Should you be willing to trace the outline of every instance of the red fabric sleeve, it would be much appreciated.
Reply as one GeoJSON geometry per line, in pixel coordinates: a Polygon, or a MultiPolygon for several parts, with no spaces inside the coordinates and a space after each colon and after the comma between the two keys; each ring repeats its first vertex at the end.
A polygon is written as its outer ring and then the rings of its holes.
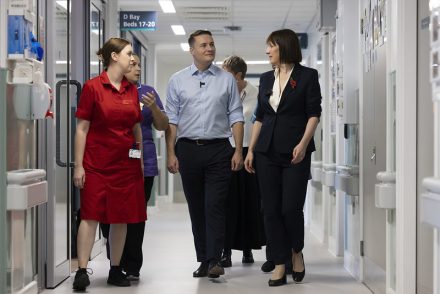
{"type": "Polygon", "coordinates": [[[96,96],[94,91],[92,87],[89,82],[86,82],[83,88],[80,98],[79,104],[77,108],[76,115],[77,118],[82,119],[89,121],[92,121],[93,117],[96,96]]]}

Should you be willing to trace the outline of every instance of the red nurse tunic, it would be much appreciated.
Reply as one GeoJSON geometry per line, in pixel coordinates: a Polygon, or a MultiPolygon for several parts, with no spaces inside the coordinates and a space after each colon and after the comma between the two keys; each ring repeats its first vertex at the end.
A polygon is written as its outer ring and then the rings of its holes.
{"type": "Polygon", "coordinates": [[[110,82],[105,70],[101,75],[86,82],[83,88],[76,114],[77,118],[90,121],[89,131],[87,135],[83,160],[83,166],[85,170],[85,182],[84,187],[81,191],[81,219],[94,220],[104,223],[136,223],[146,221],[146,215],[143,178],[140,159],[129,158],[129,150],[137,144],[132,130],[134,125],[142,120],[136,87],[125,78],[121,81],[121,86],[119,92],[110,82]]]}

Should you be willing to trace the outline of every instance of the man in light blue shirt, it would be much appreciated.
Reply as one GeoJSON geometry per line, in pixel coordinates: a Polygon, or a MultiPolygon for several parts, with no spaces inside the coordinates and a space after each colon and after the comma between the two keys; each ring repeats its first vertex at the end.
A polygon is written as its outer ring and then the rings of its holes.
{"type": "Polygon", "coordinates": [[[242,151],[244,117],[241,103],[235,79],[231,74],[219,68],[212,63],[215,58],[215,47],[212,35],[209,31],[199,30],[190,35],[188,41],[194,64],[174,74],[170,79],[167,91],[166,112],[169,118],[169,127],[166,133],[167,148],[168,170],[172,173],[180,172],[182,180],[184,191],[188,204],[191,220],[197,259],[201,264],[197,270],[193,272],[193,277],[209,277],[216,278],[224,274],[224,270],[219,264],[224,243],[225,225],[225,202],[228,192],[231,172],[241,169],[243,164],[242,151]],[[231,128],[236,145],[235,152],[230,144],[231,128]]]}

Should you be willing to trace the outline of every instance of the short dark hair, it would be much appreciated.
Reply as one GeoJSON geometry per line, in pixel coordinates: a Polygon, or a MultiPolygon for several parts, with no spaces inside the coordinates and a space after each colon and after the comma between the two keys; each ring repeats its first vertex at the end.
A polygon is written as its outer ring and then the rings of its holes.
{"type": "Polygon", "coordinates": [[[245,61],[240,57],[235,55],[231,55],[233,56],[230,56],[224,60],[222,66],[230,71],[235,74],[239,72],[242,74],[241,77],[243,79],[245,78],[247,71],[247,65],[245,61]]]}
{"type": "Polygon", "coordinates": [[[296,64],[302,62],[302,55],[297,34],[293,31],[289,29],[283,29],[281,30],[273,31],[268,37],[266,41],[267,44],[271,43],[279,46],[280,63],[296,64]]]}
{"type": "Polygon", "coordinates": [[[127,45],[131,45],[131,44],[128,40],[121,38],[109,38],[105,43],[96,53],[100,59],[103,63],[104,69],[107,70],[111,62],[111,56],[112,52],[119,54],[127,45]]]}
{"type": "Polygon", "coordinates": [[[206,30],[198,30],[194,32],[189,36],[188,43],[190,47],[193,47],[195,41],[195,37],[201,35],[208,35],[212,36],[212,33],[210,31],[206,30]]]}

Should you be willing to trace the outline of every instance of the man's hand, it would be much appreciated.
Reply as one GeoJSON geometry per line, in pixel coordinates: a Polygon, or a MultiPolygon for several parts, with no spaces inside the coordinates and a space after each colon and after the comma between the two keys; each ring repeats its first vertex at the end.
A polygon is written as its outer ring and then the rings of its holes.
{"type": "Polygon", "coordinates": [[[167,163],[168,171],[173,174],[178,173],[179,171],[179,165],[177,157],[174,155],[168,155],[167,158],[167,163]]]}
{"type": "Polygon", "coordinates": [[[243,166],[243,159],[242,152],[236,150],[231,160],[231,167],[232,171],[236,171],[240,170],[243,166]]]}

